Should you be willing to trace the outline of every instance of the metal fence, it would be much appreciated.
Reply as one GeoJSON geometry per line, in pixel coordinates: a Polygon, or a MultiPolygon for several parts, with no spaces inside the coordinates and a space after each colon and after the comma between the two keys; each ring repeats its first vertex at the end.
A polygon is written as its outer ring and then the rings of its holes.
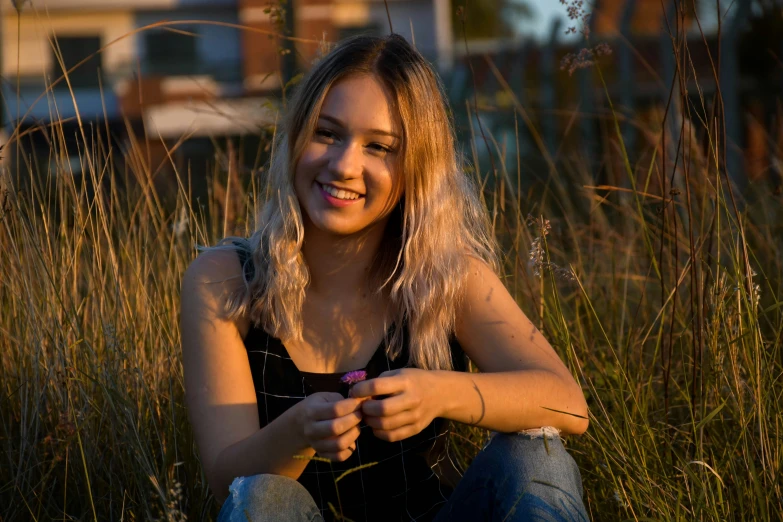
{"type": "MultiPolygon", "coordinates": [[[[527,42],[486,55],[472,55],[458,62],[444,80],[463,135],[470,136],[471,122],[465,114],[478,104],[484,130],[494,136],[514,136],[521,151],[509,150],[533,161],[544,155],[553,156],[567,144],[569,150],[578,152],[590,171],[595,173],[605,144],[596,120],[611,118],[607,97],[621,120],[621,133],[626,149],[632,153],[645,145],[639,142],[640,133],[633,121],[640,112],[654,106],[669,111],[661,121],[666,121],[671,159],[675,158],[685,110],[680,103],[680,78],[675,76],[678,69],[674,43],[668,27],[673,27],[676,14],[674,2],[669,2],[666,12],[661,12],[663,30],[656,36],[638,36],[631,31],[631,24],[637,9],[638,0],[627,0],[620,18],[618,34],[607,38],[599,37],[588,44],[608,43],[613,52],[612,56],[599,62],[606,86],[602,84],[595,68],[580,69],[571,76],[559,66],[564,54],[578,52],[580,47],[562,44],[563,26],[558,19],[550,27],[548,41],[541,43],[527,42]],[[536,131],[532,133],[519,122],[525,112],[531,119],[536,131]],[[495,109],[482,108],[482,99],[495,109]],[[570,130],[567,139],[563,128],[570,130]],[[471,74],[468,59],[474,67],[471,74]]],[[[725,118],[726,152],[724,168],[738,188],[743,189],[748,181],[743,154],[747,143],[743,121],[743,100],[753,96],[758,83],[740,74],[739,44],[752,14],[751,1],[733,2],[724,20],[720,34],[703,35],[693,30],[687,34],[690,58],[680,64],[686,66],[688,97],[721,97],[725,118]],[[719,77],[716,83],[713,71],[720,53],[719,77]]],[[[482,164],[487,161],[486,147],[473,144],[482,164]]],[[[782,73],[776,88],[780,91],[783,84],[782,73]]]]}

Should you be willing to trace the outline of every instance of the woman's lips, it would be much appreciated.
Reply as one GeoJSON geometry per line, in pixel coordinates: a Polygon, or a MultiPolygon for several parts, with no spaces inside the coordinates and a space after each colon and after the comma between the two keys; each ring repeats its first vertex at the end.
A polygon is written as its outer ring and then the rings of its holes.
{"type": "Polygon", "coordinates": [[[345,200],[334,197],[326,191],[320,183],[316,182],[318,189],[322,195],[325,200],[331,205],[335,207],[344,207],[352,205],[358,202],[364,198],[364,196],[359,196],[358,198],[351,200],[345,200]]]}

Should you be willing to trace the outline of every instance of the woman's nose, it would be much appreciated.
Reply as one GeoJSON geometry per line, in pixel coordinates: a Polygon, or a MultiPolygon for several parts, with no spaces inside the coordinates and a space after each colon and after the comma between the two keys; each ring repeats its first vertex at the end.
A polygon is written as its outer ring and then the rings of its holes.
{"type": "Polygon", "coordinates": [[[333,147],[332,154],[329,163],[329,169],[332,174],[345,178],[353,178],[361,175],[363,167],[363,156],[360,144],[348,142],[338,147],[333,147]]]}

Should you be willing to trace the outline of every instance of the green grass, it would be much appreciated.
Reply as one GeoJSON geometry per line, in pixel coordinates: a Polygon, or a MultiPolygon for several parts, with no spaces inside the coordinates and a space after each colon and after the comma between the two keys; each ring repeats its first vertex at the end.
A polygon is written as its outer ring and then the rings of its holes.
{"type": "MultiPolygon", "coordinates": [[[[681,147],[675,174],[673,156],[677,144],[664,141],[659,122],[647,130],[651,141],[637,153],[624,151],[611,110],[603,113],[606,170],[615,165],[622,181],[599,190],[578,155],[540,153],[538,160],[548,167],[542,183],[525,183],[527,159],[507,158],[493,136],[485,135],[495,161],[476,171],[504,253],[504,280],[524,311],[539,326],[581,383],[589,402],[591,426],[584,436],[566,441],[582,470],[586,504],[593,520],[779,520],[783,511],[781,484],[783,409],[783,336],[781,196],[758,185],[745,195],[749,204],[736,206],[715,159],[723,156],[719,110],[702,123],[685,104],[683,115],[692,124],[699,146],[681,147]],[[531,253],[542,276],[534,276],[531,253]],[[670,155],[662,165],[660,150],[670,155]]],[[[137,143],[125,152],[110,149],[101,131],[84,123],[79,137],[84,175],[74,177],[65,159],[63,127],[38,128],[52,143],[44,163],[29,153],[24,137],[12,139],[2,153],[21,152],[19,168],[3,169],[3,205],[0,221],[0,501],[2,520],[203,520],[214,518],[218,509],[207,488],[184,407],[178,324],[179,284],[197,244],[213,244],[228,231],[249,234],[254,202],[260,201],[264,170],[252,177],[214,167],[211,178],[224,187],[228,175],[238,176],[243,190],[198,202],[190,197],[188,169],[174,169],[178,189],[168,201],[154,189],[158,171],[137,143]]],[[[460,460],[467,464],[486,434],[478,429],[460,428],[452,439],[460,460]]],[[[516,105],[519,121],[535,134],[536,124],[516,105]]]]}

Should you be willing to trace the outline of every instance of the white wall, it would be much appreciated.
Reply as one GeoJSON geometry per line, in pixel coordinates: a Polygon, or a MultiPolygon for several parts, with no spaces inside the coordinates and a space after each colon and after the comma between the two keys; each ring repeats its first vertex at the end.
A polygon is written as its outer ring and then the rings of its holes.
{"type": "MultiPolygon", "coordinates": [[[[101,10],[120,10],[138,8],[170,8],[178,3],[178,0],[63,0],[31,0],[26,2],[23,8],[24,12],[36,11],[45,12],[48,10],[50,12],[63,9],[72,10],[80,9],[101,10]]],[[[2,9],[5,14],[16,13],[11,0],[2,2],[2,9]]],[[[220,3],[226,3],[224,0],[220,3]]]]}
{"type": "Polygon", "coordinates": [[[111,74],[133,63],[136,45],[135,36],[127,37],[134,29],[132,13],[128,12],[64,13],[38,13],[24,14],[21,19],[21,33],[18,32],[16,15],[3,17],[2,75],[7,78],[16,76],[18,66],[19,76],[43,79],[45,74],[49,74],[54,70],[55,64],[50,39],[52,34],[63,36],[87,36],[100,35],[102,44],[105,48],[102,54],[102,63],[105,73],[111,74]],[[110,42],[126,35],[126,37],[106,47],[110,42]]]}

